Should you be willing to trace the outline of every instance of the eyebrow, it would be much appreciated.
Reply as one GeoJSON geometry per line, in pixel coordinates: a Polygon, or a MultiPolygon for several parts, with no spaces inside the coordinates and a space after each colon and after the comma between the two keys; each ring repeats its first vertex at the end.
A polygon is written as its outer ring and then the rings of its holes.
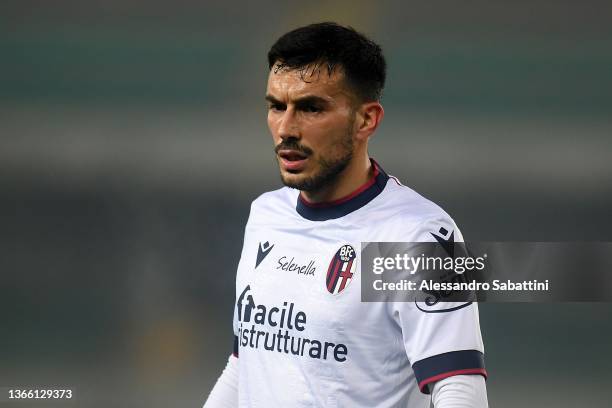
{"type": "MultiPolygon", "coordinates": [[[[298,105],[315,104],[321,104],[328,105],[329,103],[327,100],[321,97],[313,95],[306,95],[308,96],[301,97],[294,100],[294,104],[298,105]]],[[[274,96],[267,94],[264,99],[274,104],[279,104],[284,105],[285,103],[278,100],[274,96]]]]}

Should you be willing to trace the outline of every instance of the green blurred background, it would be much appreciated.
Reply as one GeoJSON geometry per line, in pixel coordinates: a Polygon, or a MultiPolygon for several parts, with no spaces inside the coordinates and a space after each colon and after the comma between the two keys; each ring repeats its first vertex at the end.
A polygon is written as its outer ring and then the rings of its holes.
{"type": "MultiPolygon", "coordinates": [[[[385,121],[371,143],[371,153],[387,171],[448,210],[469,240],[568,241],[612,241],[612,3],[604,1],[355,2],[351,1],[250,2],[208,1],[6,1],[0,7],[0,387],[61,385],[76,389],[78,407],[139,407],[200,406],[226,361],[232,345],[233,282],[250,201],[263,192],[280,186],[265,118],[266,50],[279,35],[299,25],[328,19],[351,25],[381,43],[389,62],[388,84],[384,95],[385,121]]],[[[482,304],[481,321],[487,354],[489,399],[491,407],[609,407],[612,376],[612,305],[608,304],[482,304]]]]}

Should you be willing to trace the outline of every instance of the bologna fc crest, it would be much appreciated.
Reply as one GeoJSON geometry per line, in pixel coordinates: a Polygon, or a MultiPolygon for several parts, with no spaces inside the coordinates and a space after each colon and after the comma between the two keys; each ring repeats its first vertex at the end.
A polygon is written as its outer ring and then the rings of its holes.
{"type": "Polygon", "coordinates": [[[329,265],[326,278],[326,286],[328,291],[333,294],[337,294],[343,291],[351,281],[355,272],[356,265],[355,261],[356,257],[356,253],[354,249],[351,245],[343,245],[335,254],[329,265]]]}

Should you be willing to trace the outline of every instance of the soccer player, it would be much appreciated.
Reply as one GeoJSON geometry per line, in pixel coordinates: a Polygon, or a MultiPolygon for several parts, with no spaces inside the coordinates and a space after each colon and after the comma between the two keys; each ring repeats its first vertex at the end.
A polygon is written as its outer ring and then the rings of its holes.
{"type": "Polygon", "coordinates": [[[267,86],[268,122],[284,188],[261,195],[252,203],[236,278],[236,301],[234,311],[234,352],[203,407],[409,407],[414,408],[487,407],[483,348],[476,303],[434,310],[419,308],[416,302],[384,302],[366,303],[360,301],[360,242],[433,242],[437,239],[460,240],[461,235],[452,219],[439,207],[402,184],[368,156],[368,143],[384,116],[380,101],[387,66],[379,46],[355,30],[332,23],[321,23],[298,28],[280,37],[268,52],[269,73],[267,86]]]}

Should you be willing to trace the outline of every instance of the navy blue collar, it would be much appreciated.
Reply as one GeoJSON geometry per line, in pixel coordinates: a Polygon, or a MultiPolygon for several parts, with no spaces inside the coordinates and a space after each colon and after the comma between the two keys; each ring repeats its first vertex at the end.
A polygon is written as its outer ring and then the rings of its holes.
{"type": "Polygon", "coordinates": [[[308,203],[301,195],[298,195],[296,210],[302,217],[312,221],[322,221],[340,218],[364,206],[381,193],[385,187],[389,177],[379,165],[371,158],[372,165],[374,166],[374,175],[361,187],[349,195],[340,199],[324,203],[308,203]]]}

